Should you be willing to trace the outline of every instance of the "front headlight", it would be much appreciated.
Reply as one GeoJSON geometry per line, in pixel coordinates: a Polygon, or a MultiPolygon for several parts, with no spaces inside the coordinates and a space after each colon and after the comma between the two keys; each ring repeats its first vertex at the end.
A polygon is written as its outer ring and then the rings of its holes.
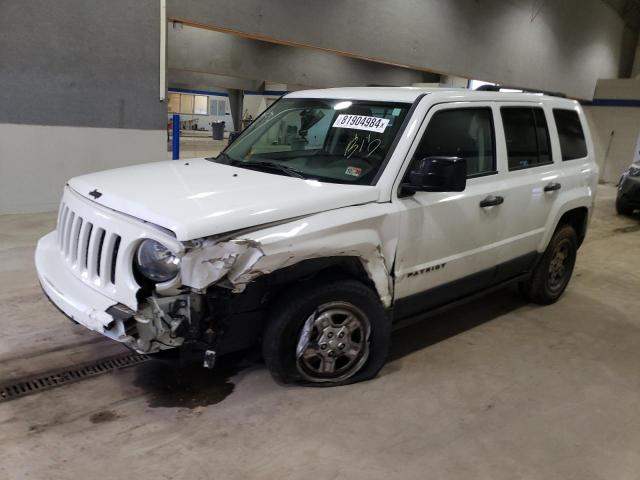
{"type": "Polygon", "coordinates": [[[135,257],[135,263],[137,268],[140,273],[152,281],[160,283],[168,281],[172,279],[178,274],[180,267],[180,259],[173,254],[170,250],[160,243],[154,240],[147,239],[140,244],[135,257]]]}

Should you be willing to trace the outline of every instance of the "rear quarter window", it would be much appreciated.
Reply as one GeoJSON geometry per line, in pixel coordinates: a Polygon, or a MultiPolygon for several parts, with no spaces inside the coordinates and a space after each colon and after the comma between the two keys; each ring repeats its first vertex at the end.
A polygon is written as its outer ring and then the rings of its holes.
{"type": "Polygon", "coordinates": [[[587,157],[587,149],[584,134],[579,116],[575,110],[559,109],[554,109],[553,113],[558,133],[562,157],[563,162],[564,161],[587,157]]]}

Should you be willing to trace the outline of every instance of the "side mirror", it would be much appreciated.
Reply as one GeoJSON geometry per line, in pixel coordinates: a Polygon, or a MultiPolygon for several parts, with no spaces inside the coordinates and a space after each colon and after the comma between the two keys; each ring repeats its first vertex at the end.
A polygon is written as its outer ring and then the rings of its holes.
{"type": "Polygon", "coordinates": [[[228,138],[228,144],[230,144],[234,142],[240,134],[242,132],[238,131],[232,131],[234,132],[230,132],[228,138]]]}
{"type": "Polygon", "coordinates": [[[408,175],[408,182],[401,185],[402,190],[406,193],[411,194],[418,191],[439,192],[458,192],[463,191],[466,187],[466,181],[467,173],[466,162],[463,158],[457,157],[434,156],[423,158],[416,163],[408,175]]]}

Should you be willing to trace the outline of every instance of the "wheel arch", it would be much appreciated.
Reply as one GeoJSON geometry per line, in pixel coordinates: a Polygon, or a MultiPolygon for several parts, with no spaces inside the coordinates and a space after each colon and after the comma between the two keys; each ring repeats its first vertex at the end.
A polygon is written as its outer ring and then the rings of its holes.
{"type": "Polygon", "coordinates": [[[576,233],[578,240],[578,246],[581,245],[586,235],[589,216],[589,211],[587,207],[582,206],[571,209],[565,212],[559,219],[554,230],[556,230],[562,225],[568,225],[572,226],[576,233]]]}
{"type": "Polygon", "coordinates": [[[360,281],[371,288],[375,291],[376,289],[374,282],[365,269],[365,261],[361,258],[357,256],[332,256],[328,257],[323,257],[304,259],[292,265],[284,267],[280,269],[264,275],[261,279],[273,286],[279,287],[302,281],[316,281],[322,279],[332,280],[339,279],[352,279],[360,281]]]}
{"type": "Polygon", "coordinates": [[[216,284],[208,286],[206,294],[210,310],[216,312],[216,321],[223,332],[218,349],[222,354],[252,346],[263,333],[274,307],[289,298],[293,298],[307,286],[325,282],[331,283],[341,280],[354,280],[361,283],[379,296],[375,284],[366,271],[362,259],[356,256],[335,256],[327,257],[310,258],[259,276],[249,283],[238,293],[229,288],[216,284]]]}
{"type": "Polygon", "coordinates": [[[565,224],[571,225],[575,230],[578,237],[578,245],[580,246],[585,238],[592,211],[592,196],[584,196],[580,195],[572,198],[568,198],[551,212],[545,225],[545,232],[538,248],[538,252],[544,252],[546,249],[553,235],[559,226],[565,224]]]}

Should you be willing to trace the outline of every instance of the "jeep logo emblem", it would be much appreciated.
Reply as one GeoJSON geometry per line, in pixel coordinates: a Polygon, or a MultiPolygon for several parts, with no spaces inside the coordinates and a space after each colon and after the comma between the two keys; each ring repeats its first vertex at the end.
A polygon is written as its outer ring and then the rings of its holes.
{"type": "Polygon", "coordinates": [[[102,192],[101,194],[97,189],[93,189],[95,190],[89,192],[89,195],[93,197],[95,199],[97,199],[102,196],[102,192]]]}

